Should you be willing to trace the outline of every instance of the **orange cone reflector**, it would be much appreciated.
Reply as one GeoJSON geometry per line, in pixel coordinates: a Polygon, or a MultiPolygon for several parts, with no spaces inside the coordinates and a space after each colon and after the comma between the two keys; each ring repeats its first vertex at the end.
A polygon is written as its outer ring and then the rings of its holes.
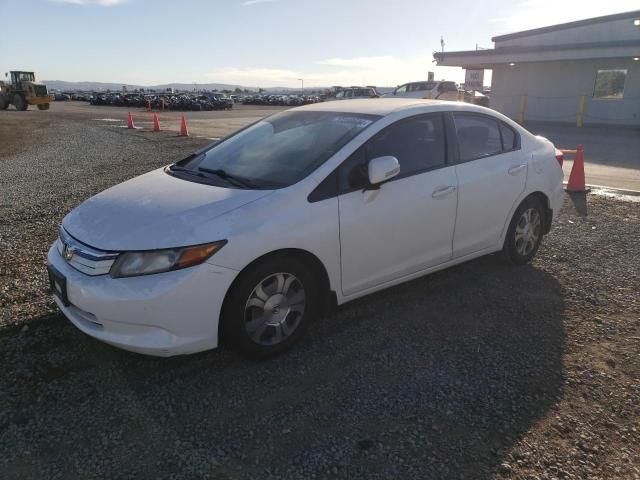
{"type": "Polygon", "coordinates": [[[583,150],[582,145],[578,145],[575,158],[567,185],[566,191],[573,192],[586,192],[590,190],[586,188],[584,169],[583,150]]]}
{"type": "Polygon", "coordinates": [[[184,114],[182,114],[180,132],[179,136],[189,136],[187,127],[186,120],[184,114]]]}
{"type": "Polygon", "coordinates": [[[136,128],[135,127],[133,122],[133,118],[131,112],[128,112],[127,124],[127,128],[130,129],[136,128]]]}
{"type": "Polygon", "coordinates": [[[159,121],[157,113],[154,112],[153,115],[153,131],[160,131],[159,121]]]}

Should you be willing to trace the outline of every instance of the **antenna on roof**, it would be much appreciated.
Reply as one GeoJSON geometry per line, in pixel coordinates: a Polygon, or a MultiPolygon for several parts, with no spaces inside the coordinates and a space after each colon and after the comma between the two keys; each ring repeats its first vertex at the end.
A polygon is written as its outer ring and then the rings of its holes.
{"type": "Polygon", "coordinates": [[[442,35],[440,41],[442,53],[444,53],[445,42],[444,41],[443,37],[442,35]]]}

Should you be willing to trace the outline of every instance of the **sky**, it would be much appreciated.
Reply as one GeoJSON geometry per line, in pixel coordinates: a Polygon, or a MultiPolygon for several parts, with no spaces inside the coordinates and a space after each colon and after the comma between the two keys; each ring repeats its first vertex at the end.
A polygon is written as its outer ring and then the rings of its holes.
{"type": "Polygon", "coordinates": [[[465,72],[459,68],[434,66],[432,52],[441,49],[441,37],[446,51],[493,47],[492,36],[559,23],[638,9],[638,0],[617,0],[610,2],[587,0],[459,0],[451,2],[439,0],[174,0],[0,0],[0,72],[11,70],[33,70],[40,80],[95,81],[147,85],[170,83],[226,83],[254,87],[300,87],[302,77],[305,87],[340,85],[366,85],[391,86],[427,78],[427,71],[435,71],[436,79],[463,80],[465,72]]]}

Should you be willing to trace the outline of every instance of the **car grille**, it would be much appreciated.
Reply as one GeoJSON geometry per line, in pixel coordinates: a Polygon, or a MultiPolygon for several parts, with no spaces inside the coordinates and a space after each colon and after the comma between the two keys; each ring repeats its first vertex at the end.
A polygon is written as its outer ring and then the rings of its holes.
{"type": "Polygon", "coordinates": [[[71,237],[62,227],[56,244],[56,248],[63,259],[71,266],[82,273],[93,276],[108,274],[119,253],[99,250],[88,246],[71,237]]]}

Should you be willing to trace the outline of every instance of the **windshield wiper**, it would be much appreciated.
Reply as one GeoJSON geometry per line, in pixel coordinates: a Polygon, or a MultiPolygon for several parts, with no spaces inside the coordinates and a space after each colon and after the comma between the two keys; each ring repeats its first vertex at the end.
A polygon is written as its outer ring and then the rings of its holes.
{"type": "Polygon", "coordinates": [[[199,171],[213,174],[223,179],[241,186],[252,189],[257,189],[259,188],[255,183],[250,180],[243,177],[237,176],[229,173],[222,169],[210,169],[206,167],[198,167],[199,171]]]}
{"type": "Polygon", "coordinates": [[[178,165],[174,163],[168,167],[170,171],[179,172],[183,172],[191,175],[196,176],[203,178],[206,178],[206,176],[199,172],[195,170],[183,167],[178,165]]]}

